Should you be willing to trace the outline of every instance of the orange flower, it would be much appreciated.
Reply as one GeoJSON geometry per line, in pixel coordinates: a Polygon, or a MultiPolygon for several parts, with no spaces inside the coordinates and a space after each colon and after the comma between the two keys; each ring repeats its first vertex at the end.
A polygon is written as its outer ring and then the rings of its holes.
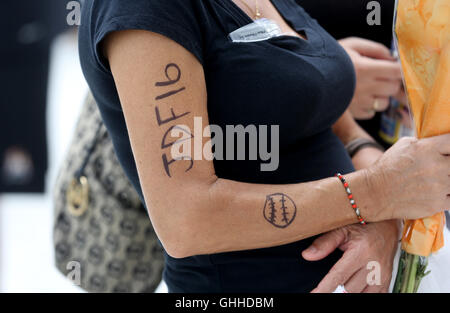
{"type": "MultiPolygon", "coordinates": [[[[450,133],[450,0],[399,0],[397,9],[396,32],[401,63],[410,106],[413,114],[417,136],[422,138],[450,133]]],[[[445,215],[441,213],[421,220],[409,220],[405,222],[402,240],[402,248],[409,253],[422,256],[429,256],[432,252],[436,252],[444,245],[443,232],[445,221],[445,215]]]]}

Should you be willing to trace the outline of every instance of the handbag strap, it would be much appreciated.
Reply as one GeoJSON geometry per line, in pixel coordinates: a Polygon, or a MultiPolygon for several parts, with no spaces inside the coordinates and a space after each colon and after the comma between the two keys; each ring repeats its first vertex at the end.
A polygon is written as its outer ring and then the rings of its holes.
{"type": "Polygon", "coordinates": [[[101,138],[100,134],[103,124],[103,123],[100,117],[98,121],[95,133],[95,135],[94,139],[89,146],[87,150],[87,154],[83,161],[83,162],[78,170],[76,171],[75,176],[76,179],[80,179],[83,175],[84,177],[84,172],[96,147],[99,142],[101,138]]]}

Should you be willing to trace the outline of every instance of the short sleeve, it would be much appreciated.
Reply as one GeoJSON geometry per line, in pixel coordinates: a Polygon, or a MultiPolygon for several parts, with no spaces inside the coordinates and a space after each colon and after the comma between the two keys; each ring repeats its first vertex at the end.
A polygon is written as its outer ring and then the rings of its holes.
{"type": "Polygon", "coordinates": [[[188,50],[203,64],[202,41],[202,29],[200,25],[202,9],[198,8],[202,1],[194,0],[166,0],[162,1],[152,0],[135,0],[131,1],[123,0],[87,0],[85,4],[92,5],[90,12],[92,38],[93,40],[94,53],[98,63],[103,69],[109,71],[109,66],[102,56],[99,49],[99,45],[108,33],[123,30],[146,30],[160,34],[173,40],[188,50]]]}

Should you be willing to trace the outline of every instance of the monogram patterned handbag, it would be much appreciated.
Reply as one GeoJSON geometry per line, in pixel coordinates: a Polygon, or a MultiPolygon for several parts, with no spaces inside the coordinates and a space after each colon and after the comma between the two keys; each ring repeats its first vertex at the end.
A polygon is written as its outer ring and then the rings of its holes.
{"type": "Polygon", "coordinates": [[[68,155],[61,169],[56,185],[54,196],[54,240],[56,267],[66,276],[70,271],[70,264],[78,264],[80,287],[89,292],[154,292],[161,280],[164,263],[162,248],[157,238],[146,211],[137,194],[128,180],[118,162],[111,141],[103,124],[96,103],[90,94],[84,105],[68,155]]]}

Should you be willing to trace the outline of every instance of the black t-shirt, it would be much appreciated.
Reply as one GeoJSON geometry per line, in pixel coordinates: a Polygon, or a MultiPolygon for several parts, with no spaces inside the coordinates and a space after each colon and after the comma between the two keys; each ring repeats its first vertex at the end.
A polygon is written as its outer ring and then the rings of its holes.
{"type": "MultiPolygon", "coordinates": [[[[348,56],[332,37],[327,33],[292,0],[272,0],[273,4],[293,29],[306,34],[308,40],[286,35],[259,42],[247,43],[232,43],[227,34],[252,22],[251,18],[230,0],[187,0],[153,1],[87,0],[84,7],[80,32],[80,54],[83,71],[100,108],[104,120],[115,146],[118,157],[128,176],[142,197],[142,194],[121,106],[108,64],[99,53],[98,45],[108,32],[126,29],[142,29],[162,34],[182,45],[196,57],[204,68],[208,98],[207,107],[210,122],[225,129],[225,125],[280,125],[280,155],[279,168],[272,172],[260,172],[260,161],[213,161],[217,177],[238,181],[265,184],[284,184],[305,182],[329,177],[338,172],[348,173],[354,169],[342,143],[331,131],[331,127],[347,108],[353,96],[355,81],[354,69],[348,56]]],[[[171,292],[310,292],[342,255],[337,251],[323,261],[309,262],[302,259],[301,253],[314,239],[310,238],[295,243],[271,248],[197,256],[181,259],[174,259],[167,255],[164,277],[171,292]]]]}

